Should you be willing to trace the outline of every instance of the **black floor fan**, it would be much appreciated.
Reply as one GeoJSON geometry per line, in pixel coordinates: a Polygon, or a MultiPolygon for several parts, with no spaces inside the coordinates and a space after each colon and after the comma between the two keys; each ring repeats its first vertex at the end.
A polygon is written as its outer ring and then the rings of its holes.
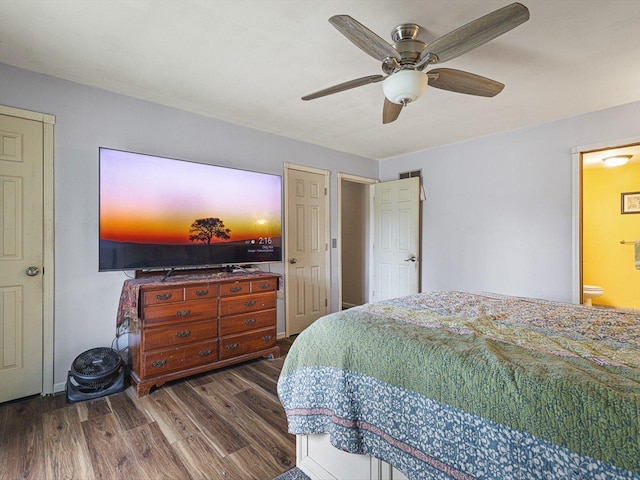
{"type": "Polygon", "coordinates": [[[97,398],[124,390],[126,377],[126,367],[119,353],[114,348],[100,347],[87,350],[75,358],[68,373],[68,378],[66,388],[66,394],[67,402],[72,403],[97,398]]]}

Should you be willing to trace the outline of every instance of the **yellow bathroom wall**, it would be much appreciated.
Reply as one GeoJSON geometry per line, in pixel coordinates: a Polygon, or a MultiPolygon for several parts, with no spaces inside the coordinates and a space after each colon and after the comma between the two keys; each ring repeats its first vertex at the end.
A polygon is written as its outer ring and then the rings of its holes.
{"type": "Polygon", "coordinates": [[[640,308],[640,271],[635,268],[633,245],[621,245],[620,240],[631,241],[640,240],[640,214],[621,214],[621,192],[640,192],[640,164],[633,163],[620,167],[587,169],[583,170],[583,284],[602,286],[605,295],[593,299],[593,305],[640,308]]]}

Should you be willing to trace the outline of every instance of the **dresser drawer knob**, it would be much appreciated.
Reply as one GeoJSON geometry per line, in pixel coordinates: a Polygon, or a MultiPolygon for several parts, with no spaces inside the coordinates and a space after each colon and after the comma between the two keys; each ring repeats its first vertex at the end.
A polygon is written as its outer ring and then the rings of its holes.
{"type": "Polygon", "coordinates": [[[236,293],[242,290],[242,287],[240,286],[229,287],[230,292],[236,293]]]}
{"type": "Polygon", "coordinates": [[[245,301],[244,304],[246,307],[250,307],[255,305],[256,303],[255,299],[250,301],[245,301]]]}
{"type": "Polygon", "coordinates": [[[229,344],[225,345],[225,348],[228,350],[233,350],[237,349],[239,345],[236,343],[232,343],[234,344],[229,344]]]}
{"type": "Polygon", "coordinates": [[[176,314],[179,317],[184,317],[190,315],[190,309],[186,309],[186,310],[177,311],[176,314]]]}
{"type": "Polygon", "coordinates": [[[202,357],[204,357],[212,354],[213,351],[210,349],[206,350],[204,350],[199,352],[199,355],[202,357]]]}
{"type": "Polygon", "coordinates": [[[254,318],[249,318],[251,319],[246,319],[244,322],[245,325],[252,325],[256,323],[256,319],[254,318]]]}
{"type": "Polygon", "coordinates": [[[176,335],[179,338],[185,338],[191,335],[191,331],[187,330],[188,331],[181,332],[177,332],[176,335]]]}
{"type": "Polygon", "coordinates": [[[203,290],[198,290],[195,292],[196,296],[206,296],[209,292],[209,290],[207,289],[203,290]]]}
{"type": "Polygon", "coordinates": [[[156,361],[151,364],[154,367],[162,367],[166,364],[167,360],[168,359],[161,359],[163,360],[156,361]]]}
{"type": "Polygon", "coordinates": [[[261,283],[260,285],[259,283],[259,288],[262,289],[267,289],[271,286],[270,285],[269,283],[261,283]]]}
{"type": "Polygon", "coordinates": [[[160,301],[165,300],[169,300],[172,296],[172,294],[171,293],[168,293],[164,294],[158,294],[156,295],[156,299],[160,301]]]}
{"type": "Polygon", "coordinates": [[[272,339],[272,335],[266,335],[262,337],[262,340],[265,342],[267,342],[271,340],[272,339]]]}

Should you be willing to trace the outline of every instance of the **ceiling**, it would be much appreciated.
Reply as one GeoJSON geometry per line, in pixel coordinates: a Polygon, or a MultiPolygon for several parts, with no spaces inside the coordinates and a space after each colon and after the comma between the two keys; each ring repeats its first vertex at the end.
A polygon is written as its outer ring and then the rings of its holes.
{"type": "Polygon", "coordinates": [[[347,13],[390,42],[390,33],[397,24],[413,22],[425,28],[420,38],[427,43],[476,18],[508,4],[510,0],[210,0],[206,1],[174,0],[1,0],[0,31],[0,62],[170,106],[295,139],[378,160],[640,100],[640,37],[638,31],[640,0],[522,0],[531,12],[529,21],[485,45],[442,65],[489,77],[506,84],[504,91],[494,98],[474,97],[431,88],[419,99],[405,108],[396,122],[382,126],[383,95],[381,82],[307,102],[299,100],[302,95],[355,78],[382,73],[380,63],[353,45],[327,21],[331,15],[347,13]]]}

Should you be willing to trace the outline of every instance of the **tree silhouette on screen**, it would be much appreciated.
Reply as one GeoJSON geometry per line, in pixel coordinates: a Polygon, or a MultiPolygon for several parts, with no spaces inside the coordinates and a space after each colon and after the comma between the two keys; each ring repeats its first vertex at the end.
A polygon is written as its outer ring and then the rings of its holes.
{"type": "Polygon", "coordinates": [[[225,240],[230,239],[230,229],[226,228],[223,221],[218,218],[212,217],[194,220],[190,228],[189,240],[193,242],[201,242],[208,245],[214,237],[225,240]]]}

